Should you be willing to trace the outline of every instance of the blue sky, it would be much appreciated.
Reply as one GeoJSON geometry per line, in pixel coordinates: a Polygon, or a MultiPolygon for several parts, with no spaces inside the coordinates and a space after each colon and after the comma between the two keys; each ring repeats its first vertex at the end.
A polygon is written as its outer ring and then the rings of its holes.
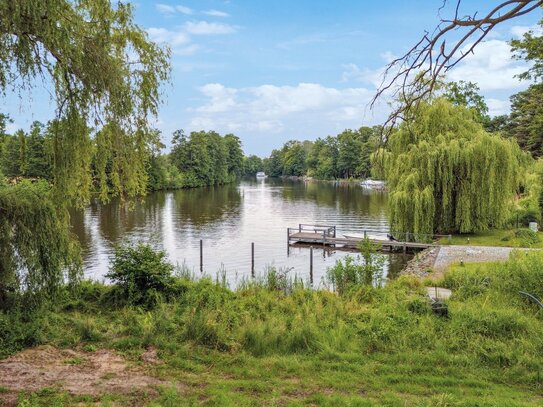
{"type": "MultiPolygon", "coordinates": [[[[425,29],[432,30],[438,20],[438,10],[443,0],[335,1],[323,0],[269,1],[230,0],[140,1],[135,4],[135,21],[146,29],[152,39],[169,45],[173,51],[172,64],[173,84],[165,86],[166,103],[161,109],[156,126],[162,130],[164,142],[169,145],[173,130],[216,130],[223,134],[231,132],[241,137],[246,154],[266,155],[289,139],[312,139],[338,133],[343,129],[381,123],[388,112],[385,102],[372,112],[367,107],[384,66],[391,56],[402,54],[418,40],[425,29]]],[[[526,87],[527,83],[520,83],[512,77],[525,69],[524,63],[511,60],[507,41],[534,26],[543,14],[539,11],[500,26],[476,52],[449,75],[452,80],[464,79],[478,83],[493,115],[508,112],[510,95],[526,87]]],[[[27,128],[33,120],[47,121],[54,115],[47,94],[37,88],[28,96],[7,95],[3,102],[3,110],[14,118],[13,128],[27,128]]],[[[490,1],[463,1],[462,14],[486,10],[497,3],[490,1]]],[[[450,16],[449,10],[442,10],[442,16],[450,16]]]]}

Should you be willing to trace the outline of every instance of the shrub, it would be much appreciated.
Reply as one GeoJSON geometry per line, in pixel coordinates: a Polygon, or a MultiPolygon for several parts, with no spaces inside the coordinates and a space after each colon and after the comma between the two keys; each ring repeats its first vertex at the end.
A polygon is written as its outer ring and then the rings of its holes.
{"type": "Polygon", "coordinates": [[[339,293],[343,293],[351,287],[358,285],[375,285],[380,286],[382,282],[382,271],[384,263],[384,256],[375,253],[375,249],[367,238],[358,246],[362,254],[355,259],[351,256],[346,256],[343,261],[339,259],[335,265],[327,270],[327,280],[339,293]]]}
{"type": "Polygon", "coordinates": [[[116,249],[114,258],[110,269],[106,276],[114,282],[119,289],[122,297],[131,304],[152,307],[159,301],[162,295],[171,293],[174,287],[174,280],[172,276],[173,265],[165,259],[166,255],[164,251],[156,251],[150,246],[146,244],[140,243],[135,246],[121,246],[116,249]]]}

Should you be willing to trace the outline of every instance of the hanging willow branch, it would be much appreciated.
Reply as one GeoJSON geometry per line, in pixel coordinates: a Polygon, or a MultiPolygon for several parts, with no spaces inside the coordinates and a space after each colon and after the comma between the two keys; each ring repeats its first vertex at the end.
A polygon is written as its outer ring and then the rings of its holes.
{"type": "MultiPolygon", "coordinates": [[[[390,92],[399,103],[393,110],[385,123],[384,128],[390,129],[404,117],[405,113],[418,105],[420,101],[429,96],[436,86],[440,78],[468,55],[473,52],[476,46],[483,41],[495,26],[505,21],[513,19],[531,12],[543,5],[543,0],[513,0],[503,1],[479,19],[477,13],[465,16],[460,16],[461,0],[457,0],[454,17],[450,19],[443,18],[432,33],[426,31],[420,40],[404,55],[387,64],[382,81],[371,103],[372,108],[380,97],[390,92]],[[460,30],[464,34],[458,39],[454,38],[453,34],[460,30]]],[[[448,0],[444,0],[441,9],[445,7],[448,0]]]]}

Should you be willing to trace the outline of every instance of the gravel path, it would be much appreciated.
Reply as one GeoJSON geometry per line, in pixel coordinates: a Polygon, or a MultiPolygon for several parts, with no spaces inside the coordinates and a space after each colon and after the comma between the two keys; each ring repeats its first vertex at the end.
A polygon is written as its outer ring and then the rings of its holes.
{"type": "Polygon", "coordinates": [[[447,267],[453,264],[457,264],[463,261],[466,263],[477,263],[501,261],[507,261],[512,250],[539,250],[507,247],[498,247],[453,245],[450,246],[442,246],[430,248],[423,251],[416,255],[407,265],[401,274],[414,275],[421,278],[425,278],[429,277],[435,280],[439,279],[443,274],[447,267]]]}
{"type": "Polygon", "coordinates": [[[452,246],[441,246],[433,267],[434,272],[443,272],[449,265],[463,261],[466,263],[504,261],[508,260],[511,251],[516,249],[509,247],[498,247],[476,246],[463,246],[456,245],[452,246]]]}

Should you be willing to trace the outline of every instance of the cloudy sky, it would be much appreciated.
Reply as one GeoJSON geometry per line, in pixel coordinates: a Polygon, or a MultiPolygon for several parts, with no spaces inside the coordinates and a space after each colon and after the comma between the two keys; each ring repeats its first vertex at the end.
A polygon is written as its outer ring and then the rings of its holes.
{"type": "MultiPolygon", "coordinates": [[[[147,30],[151,39],[169,45],[172,50],[173,84],[165,87],[166,103],[161,109],[157,124],[168,146],[174,130],[215,130],[223,134],[233,132],[242,139],[246,153],[264,156],[290,139],[313,139],[364,125],[380,124],[387,115],[386,103],[371,111],[367,106],[378,84],[383,67],[391,57],[401,55],[417,41],[425,30],[432,30],[438,21],[438,10],[443,0],[390,0],[381,2],[352,0],[276,0],[272,1],[230,0],[142,1],[136,2],[136,21],[147,30]]],[[[502,25],[449,75],[449,79],[472,81],[479,85],[493,115],[506,113],[509,109],[509,96],[527,87],[513,76],[526,69],[524,62],[512,60],[508,42],[535,25],[543,14],[539,11],[502,25]]],[[[3,100],[3,110],[14,118],[13,128],[27,128],[33,120],[48,121],[53,114],[47,94],[35,89],[30,96],[7,95],[3,100]]],[[[467,14],[477,10],[486,11],[498,2],[463,0],[461,13],[467,14]]],[[[450,17],[447,10],[441,10],[442,17],[450,17]]]]}

